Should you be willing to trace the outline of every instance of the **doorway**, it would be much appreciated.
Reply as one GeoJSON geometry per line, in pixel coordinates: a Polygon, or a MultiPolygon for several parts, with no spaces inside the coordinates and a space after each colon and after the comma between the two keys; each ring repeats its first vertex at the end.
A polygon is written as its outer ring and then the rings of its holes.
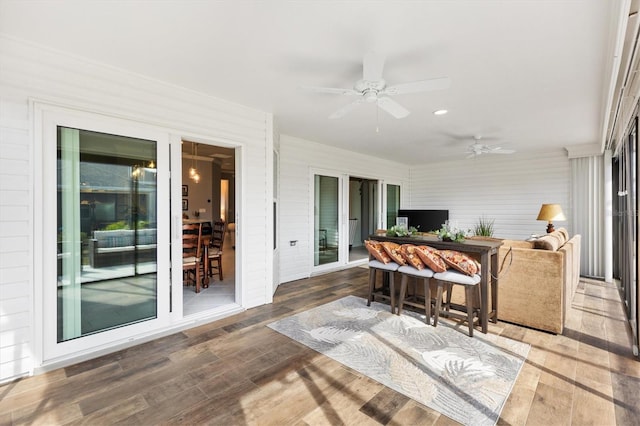
{"type": "Polygon", "coordinates": [[[222,242],[221,271],[212,268],[210,274],[203,278],[203,282],[208,281],[197,294],[194,285],[186,285],[182,282],[182,299],[183,317],[193,315],[236,303],[236,266],[235,239],[236,197],[236,149],[188,140],[182,140],[182,223],[197,223],[202,225],[203,236],[213,233],[215,222],[224,222],[224,230],[222,242]]]}
{"type": "Polygon", "coordinates": [[[364,245],[364,240],[368,239],[369,235],[373,234],[378,226],[379,198],[379,182],[375,180],[351,176],[349,179],[349,262],[357,261],[368,258],[368,253],[364,245]]]}

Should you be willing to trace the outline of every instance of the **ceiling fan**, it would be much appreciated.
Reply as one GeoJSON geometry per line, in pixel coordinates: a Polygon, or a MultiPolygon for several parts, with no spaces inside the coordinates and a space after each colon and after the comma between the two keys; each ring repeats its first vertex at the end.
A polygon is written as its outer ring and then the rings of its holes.
{"type": "Polygon", "coordinates": [[[515,150],[505,149],[498,146],[490,146],[479,142],[483,138],[479,135],[474,136],[474,137],[474,143],[468,147],[466,153],[469,154],[466,158],[473,158],[483,154],[511,154],[516,152],[515,150]]]}
{"type": "Polygon", "coordinates": [[[382,75],[385,59],[369,51],[363,58],[363,78],[355,83],[352,89],[309,86],[302,86],[303,89],[321,93],[336,94],[346,96],[356,96],[355,100],[332,113],[328,118],[333,119],[342,117],[362,103],[377,103],[377,106],[396,118],[403,118],[409,115],[409,111],[390,97],[395,95],[428,91],[447,89],[450,85],[450,79],[445,77],[404,83],[388,86],[382,75]]]}

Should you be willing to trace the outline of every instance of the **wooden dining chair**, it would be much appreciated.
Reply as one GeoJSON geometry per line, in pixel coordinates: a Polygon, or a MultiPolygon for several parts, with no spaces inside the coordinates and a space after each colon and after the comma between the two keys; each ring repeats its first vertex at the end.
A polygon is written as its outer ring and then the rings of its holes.
{"type": "Polygon", "coordinates": [[[217,272],[220,280],[223,280],[222,261],[224,239],[226,231],[226,223],[223,221],[215,221],[213,225],[211,241],[208,251],[208,267],[209,275],[213,277],[214,268],[217,272]]]}
{"type": "Polygon", "coordinates": [[[201,224],[184,224],[182,229],[183,249],[183,283],[188,283],[193,282],[196,288],[195,292],[199,294],[201,285],[201,271],[203,266],[202,261],[202,246],[201,242],[202,234],[201,224]]]}

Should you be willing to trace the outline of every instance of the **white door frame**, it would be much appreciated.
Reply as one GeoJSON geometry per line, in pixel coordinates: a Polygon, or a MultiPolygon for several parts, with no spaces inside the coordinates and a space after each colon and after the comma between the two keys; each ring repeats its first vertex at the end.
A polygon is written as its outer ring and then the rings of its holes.
{"type": "Polygon", "coordinates": [[[345,255],[348,256],[348,250],[345,250],[345,242],[348,246],[348,230],[345,238],[345,226],[348,226],[348,210],[345,214],[344,208],[345,204],[345,197],[348,196],[348,191],[345,191],[345,180],[348,187],[348,179],[346,174],[324,169],[315,169],[310,169],[309,186],[310,201],[309,206],[309,232],[308,236],[309,246],[309,257],[312,274],[321,273],[337,269],[346,264],[345,255]],[[315,265],[314,257],[315,233],[314,220],[315,222],[315,208],[317,196],[315,192],[315,175],[333,177],[338,179],[338,222],[337,226],[338,232],[338,257],[337,261],[322,265],[315,265]]]}
{"type": "Polygon", "coordinates": [[[62,126],[157,141],[157,200],[169,199],[169,136],[167,132],[145,124],[87,112],[83,112],[44,103],[34,103],[34,141],[35,149],[34,162],[36,172],[34,176],[34,249],[35,257],[34,274],[36,285],[34,293],[36,349],[37,364],[43,366],[67,358],[76,357],[130,341],[136,337],[168,327],[170,323],[169,308],[169,276],[170,254],[169,248],[170,234],[169,210],[158,204],[157,215],[157,318],[57,343],[57,317],[56,242],[57,216],[51,212],[57,204],[56,154],[57,144],[57,126],[62,126]]]}

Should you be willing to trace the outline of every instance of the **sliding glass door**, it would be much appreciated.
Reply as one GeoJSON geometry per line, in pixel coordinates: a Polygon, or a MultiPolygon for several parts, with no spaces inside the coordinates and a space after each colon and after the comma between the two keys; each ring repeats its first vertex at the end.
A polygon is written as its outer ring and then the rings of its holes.
{"type": "Polygon", "coordinates": [[[313,240],[314,266],[319,266],[337,263],[340,258],[341,234],[340,230],[341,224],[340,215],[342,203],[341,202],[341,178],[336,176],[330,176],[314,174],[314,206],[313,223],[314,235],[313,240]]]}
{"type": "Polygon", "coordinates": [[[335,174],[325,170],[311,171],[311,206],[310,221],[313,225],[309,240],[312,242],[311,249],[313,272],[321,272],[368,258],[366,251],[356,253],[361,247],[362,241],[384,224],[382,221],[386,220],[386,226],[395,225],[395,218],[400,207],[400,184],[385,184],[378,180],[359,177],[351,177],[346,174],[335,174]]]}
{"type": "Polygon", "coordinates": [[[613,222],[614,232],[614,266],[613,271],[614,277],[620,280],[620,287],[626,313],[633,331],[634,341],[634,353],[638,356],[638,344],[640,337],[638,308],[640,297],[637,284],[638,274],[638,196],[637,190],[638,164],[637,137],[638,133],[638,119],[636,118],[630,132],[623,142],[613,166],[614,174],[613,179],[614,189],[613,193],[617,195],[617,200],[614,199],[614,218],[613,222]]]}
{"type": "Polygon", "coordinates": [[[61,342],[157,317],[157,225],[156,142],[65,127],[57,127],[57,283],[57,341],[61,342]]]}
{"type": "Polygon", "coordinates": [[[161,329],[169,324],[171,263],[170,254],[169,135],[137,125],[85,114],[61,112],[43,112],[42,182],[43,287],[42,291],[43,361],[74,355],[93,348],[108,346],[146,332],[161,329]]]}

